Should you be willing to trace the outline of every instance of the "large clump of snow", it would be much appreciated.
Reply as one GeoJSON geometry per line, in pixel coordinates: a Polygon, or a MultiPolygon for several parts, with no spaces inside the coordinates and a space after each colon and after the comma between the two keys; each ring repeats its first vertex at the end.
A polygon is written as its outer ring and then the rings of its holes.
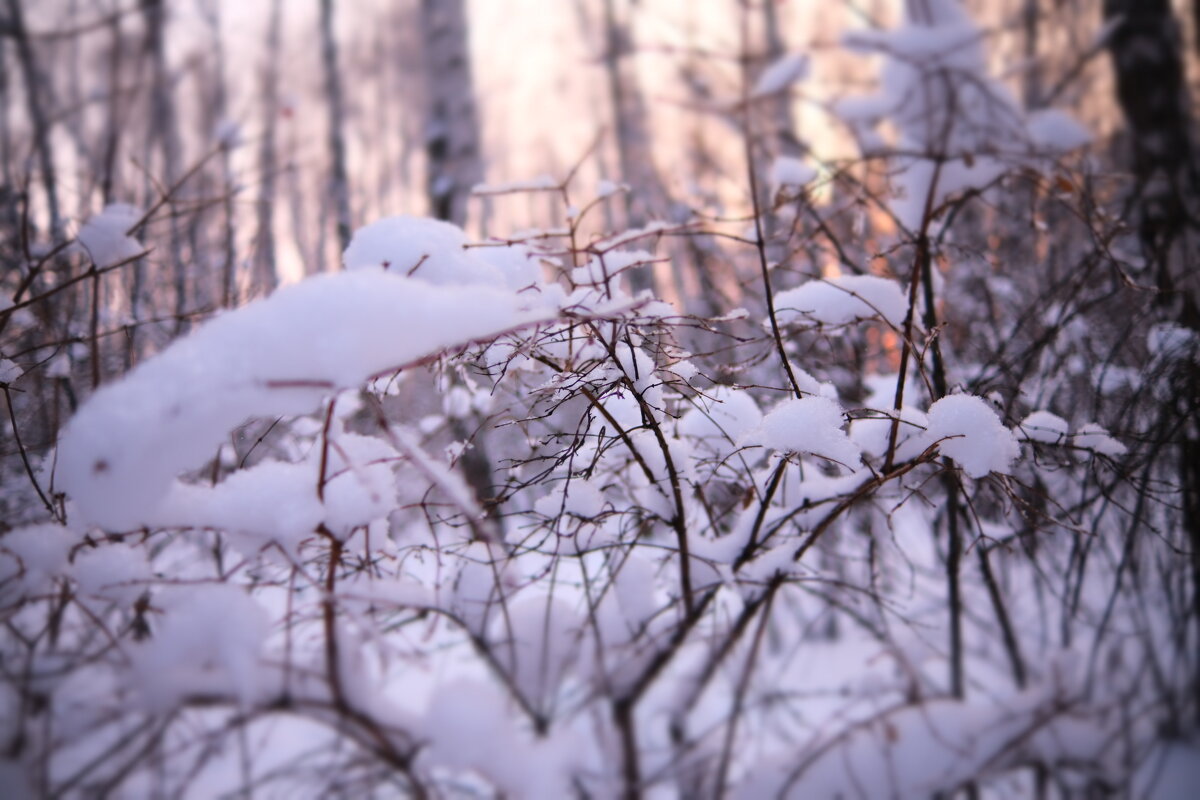
{"type": "Polygon", "coordinates": [[[439,285],[477,285],[520,289],[540,281],[540,270],[529,251],[521,245],[491,244],[469,247],[465,231],[450,223],[433,219],[409,216],[396,216],[380,220],[357,230],[342,257],[346,270],[377,269],[439,285]]]}
{"type": "Polygon", "coordinates": [[[132,371],[124,380],[100,389],[69,423],[59,443],[58,485],[68,493],[86,520],[120,530],[146,523],[176,475],[212,456],[229,430],[253,416],[310,413],[325,396],[341,388],[354,387],[380,372],[397,369],[454,345],[491,337],[540,318],[514,292],[488,286],[439,286],[385,272],[354,272],[317,276],[276,292],[273,296],[217,318],[132,371]]]}
{"type": "Polygon", "coordinates": [[[99,214],[92,217],[81,226],[76,238],[78,245],[83,248],[97,268],[109,267],[137,256],[145,251],[140,242],[128,235],[128,231],[139,221],[141,214],[135,207],[121,203],[108,204],[99,214]]]}
{"type": "Polygon", "coordinates": [[[789,324],[807,320],[819,324],[834,326],[846,325],[862,319],[879,318],[894,327],[901,327],[907,310],[907,301],[900,287],[895,281],[868,275],[857,276],[851,275],[810,281],[800,286],[779,293],[775,298],[777,317],[781,324],[789,324]]]}
{"type": "Polygon", "coordinates": [[[748,392],[725,386],[717,386],[712,389],[707,398],[697,398],[695,407],[691,409],[679,420],[678,431],[681,435],[695,439],[704,450],[725,455],[736,447],[738,440],[761,423],[762,415],[754,399],[748,392]]]}
{"type": "Polygon", "coordinates": [[[768,413],[757,428],[745,436],[750,443],[760,444],[780,452],[808,453],[851,468],[857,466],[860,460],[860,449],[842,429],[845,422],[842,409],[834,400],[824,397],[804,397],[783,402],[768,413]]]}
{"type": "Polygon", "coordinates": [[[1019,446],[1013,432],[1003,425],[995,410],[983,399],[975,395],[959,394],[941,398],[930,407],[928,417],[927,442],[938,444],[941,453],[954,461],[972,478],[983,478],[990,472],[1008,473],[1019,452],[1019,446]]]}

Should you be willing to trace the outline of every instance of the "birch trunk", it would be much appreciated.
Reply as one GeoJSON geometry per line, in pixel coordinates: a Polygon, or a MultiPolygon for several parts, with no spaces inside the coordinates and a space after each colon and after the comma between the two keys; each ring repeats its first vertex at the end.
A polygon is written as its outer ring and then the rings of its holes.
{"type": "MultiPolygon", "coordinates": [[[[152,72],[151,103],[148,143],[158,142],[161,161],[160,168],[163,186],[168,192],[178,179],[182,147],[179,140],[165,37],[166,31],[166,8],[163,0],[144,0],[142,7],[145,19],[147,40],[152,72]]],[[[183,252],[182,232],[178,216],[172,212],[169,223],[169,250],[174,297],[175,331],[177,335],[187,329],[186,315],[188,303],[188,277],[183,252]]],[[[167,207],[174,210],[174,203],[170,202],[167,207]]],[[[135,325],[138,320],[135,312],[135,325]]]]}
{"type": "MultiPolygon", "coordinates": [[[[235,142],[223,138],[217,145],[221,148],[220,159],[221,176],[218,184],[221,195],[222,217],[221,240],[222,249],[220,298],[222,307],[228,308],[235,304],[237,284],[236,253],[236,233],[234,203],[235,183],[233,179],[231,153],[235,142]]],[[[212,102],[212,116],[217,130],[213,131],[218,138],[237,135],[222,128],[230,123],[227,117],[228,112],[226,64],[221,21],[221,6],[219,0],[207,0],[204,10],[210,33],[214,62],[212,102]]]]}
{"type": "Polygon", "coordinates": [[[270,14],[268,22],[266,48],[266,61],[263,71],[262,104],[264,124],[259,153],[260,186],[256,204],[256,235],[250,289],[251,295],[266,293],[275,287],[276,280],[275,261],[274,208],[276,189],[277,157],[277,121],[280,113],[279,90],[279,61],[281,45],[282,0],[271,0],[270,14]]]}
{"type": "MultiPolygon", "coordinates": [[[[483,178],[478,122],[471,65],[469,31],[464,0],[420,0],[420,27],[422,35],[425,89],[425,110],[426,192],[430,213],[439,219],[466,226],[471,188],[483,178]]],[[[485,509],[490,508],[495,494],[495,481],[483,433],[485,429],[476,417],[469,420],[453,418],[450,429],[457,439],[473,443],[460,456],[459,465],[476,498],[485,509]]]]}
{"type": "Polygon", "coordinates": [[[431,215],[461,226],[466,224],[471,188],[483,178],[479,132],[470,55],[470,40],[464,0],[421,0],[420,15],[426,88],[426,117],[425,146],[427,162],[426,192],[431,215]]]}
{"type": "Polygon", "coordinates": [[[320,31],[327,106],[329,113],[328,125],[329,147],[331,163],[331,189],[334,208],[339,254],[348,246],[352,231],[346,159],[346,151],[343,127],[345,115],[345,106],[338,61],[338,51],[334,25],[334,9],[333,0],[320,0],[320,31]]]}
{"type": "MultiPolygon", "coordinates": [[[[655,163],[649,137],[645,102],[629,61],[632,50],[632,36],[629,24],[617,12],[615,0],[603,0],[604,28],[605,35],[604,64],[614,123],[620,177],[632,187],[624,196],[627,228],[641,228],[656,214],[665,213],[670,203],[655,163]]],[[[636,292],[654,288],[654,274],[646,267],[629,272],[630,287],[636,292]]]]}

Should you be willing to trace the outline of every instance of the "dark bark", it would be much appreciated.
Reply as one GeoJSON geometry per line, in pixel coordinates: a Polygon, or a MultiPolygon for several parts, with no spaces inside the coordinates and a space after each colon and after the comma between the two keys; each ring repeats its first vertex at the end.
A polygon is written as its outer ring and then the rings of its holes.
{"type": "Polygon", "coordinates": [[[1191,143],[1190,105],[1183,66],[1180,29],[1167,0],[1104,0],[1105,19],[1119,22],[1109,41],[1116,82],[1117,96],[1128,125],[1133,149],[1133,169],[1139,197],[1138,212],[1139,235],[1148,258],[1154,262],[1160,289],[1167,293],[1182,292],[1181,300],[1194,316],[1197,296],[1194,271],[1171,263],[1170,251],[1187,226],[1194,226],[1195,200],[1200,184],[1191,143]]]}
{"type": "Polygon", "coordinates": [[[34,142],[41,170],[49,217],[50,230],[55,236],[59,233],[61,226],[54,155],[50,135],[50,121],[43,103],[47,97],[46,84],[41,74],[24,22],[22,0],[8,0],[9,20],[9,34],[15,42],[17,59],[26,85],[27,108],[33,128],[34,142]]]}
{"type": "MultiPolygon", "coordinates": [[[[1190,101],[1184,68],[1182,36],[1168,0],[1105,0],[1105,19],[1119,23],[1109,42],[1116,80],[1117,96],[1127,122],[1132,142],[1138,231],[1145,257],[1155,270],[1161,318],[1200,332],[1200,272],[1196,265],[1195,244],[1200,197],[1200,176],[1191,139],[1190,101]]],[[[1182,527],[1191,556],[1192,621],[1200,635],[1200,473],[1197,389],[1200,384],[1200,366],[1186,357],[1170,365],[1167,378],[1178,390],[1157,430],[1150,432],[1156,447],[1169,443],[1177,444],[1177,474],[1182,510],[1182,527]]],[[[1200,663],[1194,663],[1193,713],[1200,717],[1200,663]]]]}

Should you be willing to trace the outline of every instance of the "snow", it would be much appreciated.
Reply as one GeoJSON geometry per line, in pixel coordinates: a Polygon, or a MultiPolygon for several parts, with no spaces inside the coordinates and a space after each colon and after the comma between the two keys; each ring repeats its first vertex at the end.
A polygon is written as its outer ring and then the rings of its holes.
{"type": "Polygon", "coordinates": [[[53,580],[65,571],[70,548],[77,542],[76,537],[65,528],[55,524],[41,524],[19,528],[0,536],[0,606],[8,606],[26,597],[45,593],[53,589],[53,580]]]}
{"type": "Polygon", "coordinates": [[[24,372],[20,366],[8,359],[0,358],[0,384],[11,384],[21,376],[24,372]]]}
{"type": "Polygon", "coordinates": [[[926,434],[927,445],[937,443],[942,454],[951,459],[972,478],[983,478],[990,472],[1006,473],[1011,470],[1012,462],[1019,456],[1019,446],[1011,430],[1004,426],[995,410],[982,398],[974,395],[958,394],[941,398],[930,407],[928,414],[929,423],[926,434]]]}
{"type": "Polygon", "coordinates": [[[461,229],[450,223],[432,219],[409,216],[396,216],[380,220],[357,230],[343,255],[343,264],[347,270],[380,269],[402,276],[409,276],[438,286],[477,285],[499,287],[505,284],[502,272],[467,248],[467,237],[461,229]]]}
{"type": "MultiPolygon", "coordinates": [[[[223,154],[211,125],[222,112],[184,103],[179,126],[194,157],[213,153],[145,229],[158,255],[104,278],[96,295],[89,280],[44,300],[61,279],[87,275],[81,250],[41,264],[14,251],[0,377],[13,383],[0,519],[0,794],[249,797],[428,796],[432,798],[957,797],[967,781],[987,800],[1035,794],[1032,764],[1044,765],[1054,796],[1117,786],[1137,797],[1191,797],[1198,732],[1169,701],[1189,695],[1195,637],[1185,632],[1192,578],[1179,522],[1178,447],[1146,447],[1167,406],[1175,407],[1197,336],[1108,266],[1129,268],[1141,286],[1154,284],[1107,161],[1070,153],[1087,135],[1065,113],[1024,110],[1003,87],[1019,85],[1028,63],[995,78],[992,43],[1007,46],[1012,30],[972,25],[960,0],[873,5],[850,24],[873,28],[912,10],[896,31],[863,32],[880,80],[845,62],[812,8],[767,0],[786,20],[788,47],[809,47],[821,86],[804,83],[808,61],[797,53],[764,70],[747,109],[730,105],[738,4],[702,5],[646,0],[630,20],[638,54],[621,61],[642,78],[651,128],[631,175],[616,166],[613,127],[554,102],[604,99],[589,87],[603,67],[547,50],[541,92],[523,88],[544,120],[507,100],[509,75],[479,70],[477,153],[491,178],[477,193],[524,193],[498,201],[476,198],[467,227],[404,216],[358,230],[338,264],[319,86],[301,63],[280,77],[312,96],[276,139],[276,166],[255,122],[251,147],[223,154]],[[327,272],[239,310],[219,309],[228,178],[252,188],[235,203],[236,301],[268,291],[254,217],[260,179],[264,232],[277,234],[277,267],[291,275],[327,272]],[[902,378],[898,331],[926,298],[907,283],[916,225],[934,246],[933,295],[947,383],[982,395],[936,399],[929,352],[936,330],[915,330],[902,378]],[[752,226],[740,139],[722,120],[728,111],[759,115],[762,185],[781,189],[767,213],[769,287],[739,234],[752,226]],[[183,234],[189,337],[170,344],[176,328],[170,229],[183,234]],[[947,527],[961,522],[957,616],[947,606],[947,527]],[[796,104],[804,140],[771,148],[774,111],[796,104]],[[1069,174],[1075,188],[1030,202],[1029,184],[1069,174]],[[834,243],[782,200],[803,198],[830,225],[834,243]],[[781,341],[765,326],[764,289],[773,289],[783,325],[781,341]],[[516,143],[502,127],[549,144],[503,163],[516,143]],[[1124,292],[1146,312],[1105,317],[1124,292]],[[842,85],[879,87],[873,97],[836,99],[842,85]],[[100,299],[97,343],[90,342],[90,298],[100,299]],[[1083,692],[1063,689],[1074,656],[1083,692]],[[651,276],[661,297],[627,288],[651,276]]],[[[389,68],[385,84],[359,75],[414,31],[365,25],[395,4],[341,5],[342,63],[354,211],[423,207],[424,177],[464,190],[483,173],[426,175],[418,114],[388,102],[421,93],[419,70],[389,68]]],[[[482,46],[507,45],[511,57],[580,38],[574,5],[470,3],[473,60],[482,46]],[[478,15],[529,23],[514,37],[478,15]]],[[[60,147],[63,209],[86,205],[97,192],[77,151],[60,147]]],[[[30,254],[62,242],[36,181],[29,199],[30,254]]],[[[155,158],[113,177],[152,191],[194,164],[155,158]]],[[[316,3],[291,11],[279,56],[301,50],[316,3]]],[[[263,43],[266,19],[224,19],[225,34],[263,43]]],[[[213,77],[189,70],[187,41],[174,60],[186,93],[213,77]]],[[[110,248],[128,252],[144,234],[109,224],[110,248]]],[[[42,32],[74,23],[36,2],[42,32]]],[[[760,36],[763,4],[741,9],[760,36]]]]}
{"type": "Polygon", "coordinates": [[[251,468],[238,471],[213,487],[175,482],[147,519],[162,527],[203,527],[226,531],[236,548],[251,556],[269,543],[277,543],[294,552],[303,539],[310,537],[325,517],[323,505],[316,496],[317,468],[313,462],[295,464],[277,461],[265,461],[251,468]]]}
{"type": "Polygon", "coordinates": [[[1183,740],[1161,744],[1146,759],[1133,778],[1132,796],[1153,800],[1193,800],[1200,781],[1200,747],[1183,740]]]}
{"type": "Polygon", "coordinates": [[[751,97],[761,97],[778,93],[787,88],[792,84],[807,77],[809,69],[809,60],[806,55],[793,53],[784,55],[766,67],[760,75],[751,93],[751,97]]]}
{"type": "Polygon", "coordinates": [[[245,137],[240,124],[236,120],[228,119],[222,119],[215,124],[213,130],[213,138],[222,148],[230,150],[243,146],[245,142],[245,137]]]}
{"type": "Polygon", "coordinates": [[[463,678],[440,686],[427,711],[423,727],[430,738],[430,757],[450,768],[474,771],[499,787],[504,796],[527,798],[531,800],[553,800],[571,795],[571,771],[582,756],[569,731],[556,731],[556,736],[534,740],[514,723],[510,702],[498,688],[481,680],[463,678]]]}
{"type": "Polygon", "coordinates": [[[798,753],[752,765],[748,777],[732,795],[737,798],[870,797],[916,798],[951,793],[973,778],[997,774],[1025,763],[1085,762],[1104,750],[1105,742],[1097,719],[1048,715],[1045,711],[1061,701],[1041,689],[964,702],[945,699],[894,708],[850,728],[843,737],[814,742],[798,753]]]}
{"type": "Polygon", "coordinates": [[[844,42],[848,47],[869,52],[880,50],[899,60],[914,62],[933,60],[940,64],[964,67],[974,66],[981,56],[977,45],[982,36],[967,12],[947,0],[929,0],[920,7],[921,20],[913,20],[913,10],[907,10],[908,24],[889,30],[855,30],[845,35],[844,42]]]}
{"type": "Polygon", "coordinates": [[[988,156],[959,156],[943,161],[939,167],[931,160],[921,159],[914,162],[895,177],[895,184],[898,194],[893,203],[893,209],[900,221],[910,230],[917,230],[923,222],[927,205],[932,212],[938,210],[946,200],[953,195],[975,189],[983,189],[993,184],[1008,171],[1007,164],[988,156]]]}
{"type": "Polygon", "coordinates": [[[500,273],[506,286],[513,291],[523,291],[535,287],[544,292],[548,291],[550,296],[548,302],[554,299],[556,286],[544,287],[542,271],[538,254],[526,245],[518,243],[495,244],[490,242],[483,245],[471,248],[467,253],[472,257],[488,264],[500,273]]]}
{"type": "Polygon", "coordinates": [[[544,174],[531,179],[514,181],[492,184],[479,183],[472,187],[472,194],[479,195],[490,195],[531,191],[552,191],[560,188],[562,182],[554,179],[552,176],[544,174]]]}
{"type": "Polygon", "coordinates": [[[711,322],[720,322],[733,321],[742,319],[746,319],[750,317],[750,313],[745,307],[738,307],[721,316],[711,318],[711,322]]]}
{"type": "Polygon", "coordinates": [[[1118,441],[1110,436],[1105,428],[1095,423],[1088,423],[1079,427],[1072,437],[1072,442],[1075,446],[1093,451],[1098,454],[1113,457],[1124,455],[1128,449],[1118,441]]]}
{"type": "Polygon", "coordinates": [[[129,608],[141,594],[146,591],[153,575],[144,549],[133,544],[106,543],[98,547],[81,549],[72,563],[70,572],[77,584],[79,593],[85,596],[111,601],[129,608]]]}
{"type": "Polygon", "coordinates": [[[1060,444],[1065,443],[1069,427],[1067,421],[1056,415],[1047,411],[1041,410],[1030,413],[1018,426],[1028,441],[1050,444],[1060,444]]]}
{"type": "Polygon", "coordinates": [[[899,285],[894,281],[870,275],[856,276],[851,275],[810,281],[798,287],[780,292],[775,296],[776,317],[781,324],[791,324],[806,319],[819,324],[834,326],[846,325],[862,319],[880,318],[897,329],[902,325],[907,309],[907,300],[899,285]]]}
{"type": "Polygon", "coordinates": [[[144,249],[140,242],[128,235],[127,231],[137,223],[142,215],[140,211],[131,205],[120,203],[108,204],[99,214],[92,217],[82,225],[77,235],[77,242],[86,252],[97,268],[105,268],[127,260],[143,253],[144,249]]]}
{"type": "Polygon", "coordinates": [[[650,264],[657,260],[655,256],[646,250],[635,249],[633,250],[611,251],[589,259],[585,264],[572,270],[570,274],[570,281],[577,286],[592,286],[603,287],[608,285],[611,280],[625,270],[650,264]]]}
{"type": "Polygon", "coordinates": [[[69,378],[71,373],[71,364],[70,359],[64,352],[51,360],[47,367],[46,373],[48,377],[59,378],[69,378]]]}
{"type": "Polygon", "coordinates": [[[622,190],[624,186],[606,179],[601,179],[596,182],[595,194],[598,199],[606,198],[622,190]]]}
{"type": "Polygon", "coordinates": [[[574,667],[579,656],[584,630],[583,619],[564,602],[550,597],[524,594],[511,604],[503,621],[497,620],[496,640],[504,642],[497,650],[498,658],[512,665],[512,679],[523,696],[539,708],[545,708],[574,667]]]}
{"type": "Polygon", "coordinates": [[[851,48],[884,54],[880,92],[869,97],[838,100],[834,111],[858,128],[859,138],[872,138],[861,126],[889,116],[899,133],[895,149],[904,154],[892,157],[893,212],[904,227],[914,231],[924,224],[927,210],[936,212],[951,195],[988,188],[1009,170],[1022,166],[1037,166],[1037,157],[1061,155],[1089,143],[1090,135],[1066,113],[1051,108],[1024,113],[1006,86],[988,74],[983,34],[963,9],[939,0],[909,8],[907,23],[895,29],[854,31],[845,40],[851,48]]]}
{"type": "Polygon", "coordinates": [[[695,406],[687,411],[679,421],[678,434],[700,440],[703,446],[715,453],[728,453],[737,442],[762,423],[762,414],[755,400],[748,392],[725,386],[717,386],[708,392],[708,397],[697,397],[695,406]]]}
{"type": "Polygon", "coordinates": [[[594,247],[606,253],[616,248],[637,240],[656,237],[673,229],[670,224],[661,220],[651,220],[642,227],[625,230],[606,237],[596,242],[594,247]]]}
{"type": "Polygon", "coordinates": [[[1041,109],[1030,113],[1027,117],[1026,125],[1030,140],[1035,152],[1053,154],[1062,154],[1089,144],[1092,138],[1089,132],[1078,122],[1068,114],[1058,109],[1041,109]]]}
{"type": "Polygon", "coordinates": [[[259,654],[268,632],[267,616],[263,608],[239,588],[223,583],[165,590],[154,603],[163,613],[149,640],[130,652],[136,689],[149,710],[166,711],[188,694],[200,695],[232,693],[246,706],[254,699],[261,686],[259,654]]]}
{"type": "Polygon", "coordinates": [[[845,467],[854,468],[860,461],[860,448],[848,438],[842,428],[845,423],[841,406],[831,399],[823,397],[806,397],[784,401],[764,416],[760,425],[745,436],[746,443],[759,444],[780,452],[808,453],[829,460],[845,467]]]}
{"type": "Polygon", "coordinates": [[[440,489],[469,520],[478,520],[484,516],[477,503],[472,491],[461,474],[451,469],[449,465],[428,455],[421,446],[416,432],[406,426],[392,425],[386,431],[388,440],[396,450],[404,455],[418,471],[427,483],[440,489]]]}
{"type": "Polygon", "coordinates": [[[817,171],[798,158],[787,156],[779,156],[773,161],[770,171],[770,181],[776,187],[798,187],[808,184],[817,177],[817,171]]]}
{"type": "Polygon", "coordinates": [[[548,519],[556,518],[560,513],[574,516],[586,520],[593,520],[605,511],[606,503],[602,490],[589,481],[582,479],[575,479],[566,484],[560,492],[556,490],[540,498],[535,504],[534,510],[548,519]]]}
{"type": "Polygon", "coordinates": [[[447,417],[457,419],[465,419],[470,415],[472,408],[472,399],[470,391],[462,386],[453,386],[443,395],[442,402],[443,412],[447,417]]]}
{"type": "Polygon", "coordinates": [[[440,286],[383,272],[355,272],[316,276],[215,319],[136,368],[122,380],[98,390],[67,425],[59,442],[58,481],[87,520],[116,529],[128,529],[152,520],[174,477],[215,454],[227,432],[252,416],[308,414],[337,389],[355,387],[377,373],[395,369],[456,344],[493,335],[544,318],[524,308],[518,295],[485,286],[440,286]]]}
{"type": "Polygon", "coordinates": [[[1147,334],[1146,340],[1147,348],[1152,357],[1168,361],[1196,359],[1200,350],[1197,346],[1200,339],[1196,331],[1171,323],[1160,323],[1151,327],[1147,334]]]}
{"type": "MultiPolygon", "coordinates": [[[[850,438],[867,454],[876,457],[885,457],[889,445],[893,420],[892,415],[882,415],[856,418],[851,423],[850,438]]],[[[928,418],[924,413],[914,408],[905,406],[899,415],[901,421],[898,429],[895,459],[902,462],[918,456],[926,447],[925,430],[928,424],[928,418]]]]}

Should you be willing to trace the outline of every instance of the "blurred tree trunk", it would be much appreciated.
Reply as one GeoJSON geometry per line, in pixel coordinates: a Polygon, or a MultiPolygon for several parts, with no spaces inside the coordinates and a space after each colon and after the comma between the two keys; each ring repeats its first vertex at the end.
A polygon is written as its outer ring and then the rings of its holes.
{"type": "Polygon", "coordinates": [[[420,15],[426,88],[426,116],[425,145],[427,160],[427,197],[431,215],[463,226],[466,222],[471,188],[483,178],[476,105],[471,63],[469,31],[464,0],[421,0],[420,15]]]}
{"type": "Polygon", "coordinates": [[[107,91],[108,92],[101,174],[101,190],[102,202],[106,205],[115,201],[118,181],[117,156],[119,149],[121,132],[123,127],[121,123],[124,106],[121,99],[121,80],[123,76],[124,46],[120,14],[113,14],[109,20],[108,27],[111,40],[108,61],[107,91]]]}
{"type": "Polygon", "coordinates": [[[45,193],[51,236],[58,236],[61,226],[54,153],[50,136],[50,122],[43,104],[49,97],[48,87],[40,71],[24,22],[22,0],[8,0],[8,35],[14,40],[17,58],[26,87],[26,104],[33,130],[34,144],[39,161],[45,193]]]}
{"type": "MultiPolygon", "coordinates": [[[[790,91],[780,91],[774,97],[765,100],[770,134],[766,147],[769,157],[786,157],[797,158],[803,155],[804,148],[797,134],[790,91]]],[[[764,233],[767,241],[768,253],[772,261],[780,261],[785,257],[787,242],[781,240],[777,215],[766,211],[774,206],[773,188],[768,179],[760,183],[759,206],[764,212],[762,216],[764,233]]],[[[780,26],[778,11],[775,2],[765,2],[763,6],[762,20],[765,49],[764,69],[768,68],[787,54],[787,47],[780,26]]],[[[758,164],[761,173],[764,166],[770,166],[768,160],[765,164],[758,164]]]]}
{"type": "MultiPolygon", "coordinates": [[[[232,152],[240,135],[229,118],[226,61],[223,36],[220,0],[206,0],[202,10],[209,28],[213,58],[211,113],[213,125],[212,133],[220,149],[220,178],[217,185],[220,193],[222,209],[220,299],[222,307],[229,308],[235,304],[237,296],[236,218],[234,206],[234,197],[237,191],[233,175],[232,152]]],[[[197,216],[198,221],[204,216],[197,216]]]]}
{"type": "MultiPolygon", "coordinates": [[[[777,155],[797,157],[803,154],[803,147],[797,134],[790,93],[781,91],[777,97],[769,101],[774,124],[777,155]]],[[[763,6],[763,21],[766,50],[766,64],[773,64],[787,54],[786,42],[782,34],[776,2],[765,2],[763,6]]]]}
{"type": "MultiPolygon", "coordinates": [[[[18,231],[19,225],[18,194],[15,183],[11,124],[9,111],[10,95],[10,74],[7,67],[8,52],[6,39],[0,36],[0,226],[9,231],[18,231]]],[[[6,270],[10,267],[9,262],[0,262],[0,267],[6,270]]]]}
{"type": "MultiPolygon", "coordinates": [[[[431,215],[461,227],[466,224],[471,189],[484,178],[472,71],[469,31],[464,0],[421,0],[420,11],[425,88],[426,195],[431,215]]],[[[474,416],[468,419],[453,417],[449,425],[455,438],[473,444],[458,458],[464,477],[483,508],[490,509],[496,493],[492,464],[478,419],[474,416]]]]}
{"type": "Polygon", "coordinates": [[[256,234],[250,288],[251,296],[269,292],[276,283],[276,248],[274,230],[274,208],[276,189],[277,157],[277,121],[280,113],[279,90],[279,60],[281,45],[282,0],[271,0],[270,14],[268,22],[265,63],[263,70],[262,105],[264,122],[259,154],[260,187],[256,203],[256,234]]]}
{"type": "Polygon", "coordinates": [[[1024,103],[1027,109],[1041,108],[1042,102],[1042,72],[1038,57],[1040,37],[1040,13],[1037,0],[1025,0],[1022,11],[1023,43],[1023,55],[1025,62],[1022,89],[1024,103]]]}
{"type": "MultiPolygon", "coordinates": [[[[1119,101],[1129,127],[1132,144],[1138,230],[1144,254],[1155,272],[1163,318],[1200,333],[1200,266],[1196,261],[1200,206],[1200,177],[1191,141],[1190,100],[1183,63],[1181,31],[1168,0],[1104,0],[1105,19],[1118,24],[1109,41],[1119,101]]],[[[1175,395],[1166,405],[1158,433],[1159,445],[1179,445],[1179,479],[1184,530],[1190,551],[1193,601],[1191,611],[1196,633],[1200,637],[1200,429],[1200,368],[1193,359],[1179,358],[1167,377],[1175,395]]],[[[1193,714],[1200,717],[1200,660],[1194,661],[1193,714]]]]}
{"type": "MultiPolygon", "coordinates": [[[[628,183],[631,191],[623,194],[627,228],[641,228],[657,214],[665,214],[669,206],[669,200],[655,164],[648,131],[646,106],[630,59],[633,49],[632,34],[628,20],[621,18],[616,8],[616,0],[603,0],[605,44],[604,49],[604,63],[614,123],[620,180],[628,183]]],[[[636,292],[654,288],[654,276],[649,266],[629,272],[630,287],[636,292]]]]}
{"type": "Polygon", "coordinates": [[[338,62],[338,52],[333,15],[334,11],[333,0],[320,0],[320,28],[327,108],[329,113],[328,130],[331,165],[331,186],[339,248],[339,255],[348,246],[352,231],[344,133],[345,107],[338,62]]]}
{"type": "MultiPolygon", "coordinates": [[[[166,9],[163,0],[142,0],[142,8],[145,19],[147,43],[152,72],[151,101],[147,147],[158,142],[161,158],[160,170],[162,191],[170,192],[178,180],[182,148],[179,140],[175,110],[172,93],[173,89],[165,39],[166,9]]],[[[188,278],[184,256],[179,217],[172,212],[169,217],[169,244],[174,294],[175,334],[182,333],[187,327],[186,316],[188,301],[188,278]]],[[[168,202],[168,208],[174,211],[174,202],[168,202]]],[[[135,311],[135,324],[139,321],[135,311]]],[[[135,297],[135,303],[142,301],[135,297]]]]}
{"type": "Polygon", "coordinates": [[[1153,262],[1160,290],[1185,306],[1193,328],[1200,328],[1196,309],[1200,295],[1196,271],[1184,258],[1172,259],[1172,251],[1190,223],[1194,231],[1196,198],[1200,193],[1200,181],[1190,141],[1190,105],[1183,66],[1181,34],[1168,0],[1105,0],[1104,13],[1109,22],[1121,21],[1109,39],[1118,99],[1128,124],[1133,148],[1133,171],[1137,182],[1139,234],[1148,259],[1153,262]]]}

